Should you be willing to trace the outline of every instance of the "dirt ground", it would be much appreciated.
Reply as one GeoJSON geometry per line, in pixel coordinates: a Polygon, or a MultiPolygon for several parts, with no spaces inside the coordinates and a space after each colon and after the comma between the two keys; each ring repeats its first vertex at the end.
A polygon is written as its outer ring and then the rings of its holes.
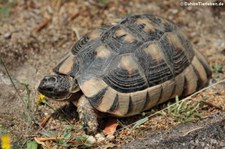
{"type": "MultiPolygon", "coordinates": [[[[36,89],[40,81],[45,75],[52,74],[52,69],[64,54],[68,52],[75,41],[86,32],[104,24],[108,24],[115,21],[119,18],[129,14],[145,13],[152,14],[166,18],[176,23],[186,34],[193,44],[194,48],[198,49],[208,60],[213,72],[213,78],[210,83],[215,83],[225,78],[225,1],[218,1],[206,0],[209,2],[220,2],[224,4],[223,6],[184,6],[184,1],[180,0],[169,0],[165,1],[149,0],[57,0],[46,1],[44,0],[36,1],[32,0],[10,1],[4,0],[0,2],[1,13],[0,16],[0,57],[4,63],[0,62],[0,136],[4,134],[9,133],[15,148],[25,148],[27,141],[32,140],[38,136],[43,136],[43,132],[52,132],[62,134],[66,126],[70,125],[74,125],[73,136],[83,136],[84,132],[80,128],[81,125],[78,119],[74,107],[66,103],[56,103],[48,100],[48,105],[38,105],[34,102],[38,98],[38,93],[36,89]],[[44,128],[42,128],[33,122],[38,123],[50,115],[51,117],[44,128]],[[8,76],[4,65],[5,65],[17,89],[16,91],[8,76]]],[[[121,129],[116,134],[113,140],[93,146],[102,148],[113,147],[119,147],[132,141],[139,138],[148,136],[149,131],[165,130],[179,125],[170,119],[164,119],[165,125],[159,126],[155,126],[160,129],[151,129],[140,130],[144,127],[135,130],[129,137],[126,130],[121,129]],[[143,132],[141,135],[136,133],[141,131],[143,132]]],[[[225,116],[223,112],[225,108],[225,99],[224,84],[219,84],[193,97],[196,98],[205,97],[209,98],[208,108],[202,111],[205,117],[218,113],[222,113],[221,117],[225,116]]],[[[150,119],[144,126],[147,127],[159,121],[160,116],[150,119]]],[[[53,141],[47,141],[46,145],[63,147],[53,141]]],[[[132,118],[132,122],[141,118],[141,116],[132,118]]],[[[121,121],[125,123],[132,123],[126,119],[121,121]]],[[[160,109],[165,106],[158,106],[155,111],[160,109]]],[[[199,2],[198,0],[186,1],[189,2],[199,2]]],[[[220,147],[225,146],[221,143],[220,147]]]]}
{"type": "Polygon", "coordinates": [[[166,148],[180,148],[184,149],[197,148],[220,148],[225,146],[225,127],[224,123],[225,121],[224,112],[220,112],[222,113],[216,113],[210,116],[203,120],[199,121],[195,123],[190,123],[176,127],[172,129],[151,134],[144,138],[138,139],[129,144],[124,145],[122,148],[129,148],[127,149],[134,148],[142,149],[151,148],[159,149],[166,148]]]}

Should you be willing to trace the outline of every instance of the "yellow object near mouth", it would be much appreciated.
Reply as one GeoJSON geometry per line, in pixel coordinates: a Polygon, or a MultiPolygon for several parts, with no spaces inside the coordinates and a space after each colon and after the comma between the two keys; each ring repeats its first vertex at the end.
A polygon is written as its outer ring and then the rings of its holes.
{"type": "Polygon", "coordinates": [[[36,102],[37,106],[38,105],[42,103],[45,103],[46,99],[46,96],[42,94],[40,94],[37,99],[36,102]]]}

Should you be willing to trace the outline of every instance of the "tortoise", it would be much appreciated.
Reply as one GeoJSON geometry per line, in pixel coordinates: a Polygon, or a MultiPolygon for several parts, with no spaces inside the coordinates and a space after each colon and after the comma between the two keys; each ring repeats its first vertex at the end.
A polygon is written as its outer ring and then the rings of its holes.
{"type": "Polygon", "coordinates": [[[127,117],[136,115],[170,99],[176,96],[187,96],[207,85],[211,74],[210,68],[205,58],[200,52],[193,48],[191,43],[180,29],[172,21],[148,14],[140,14],[123,17],[120,21],[113,25],[106,25],[96,29],[86,34],[74,44],[71,50],[58,64],[53,70],[55,75],[45,76],[38,87],[39,92],[50,98],[60,101],[70,101],[76,105],[80,120],[82,121],[87,133],[92,134],[97,132],[99,115],[103,114],[107,116],[120,117],[127,117]]]}

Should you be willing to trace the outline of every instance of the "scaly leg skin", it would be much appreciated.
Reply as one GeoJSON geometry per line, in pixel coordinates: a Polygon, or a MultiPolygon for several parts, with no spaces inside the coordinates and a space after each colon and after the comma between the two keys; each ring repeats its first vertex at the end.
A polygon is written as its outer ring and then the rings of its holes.
{"type": "Polygon", "coordinates": [[[77,111],[79,115],[79,117],[81,121],[83,124],[85,130],[87,134],[96,134],[97,132],[98,125],[97,114],[92,106],[89,102],[87,98],[83,95],[83,97],[82,95],[76,104],[77,106],[77,111]]]}

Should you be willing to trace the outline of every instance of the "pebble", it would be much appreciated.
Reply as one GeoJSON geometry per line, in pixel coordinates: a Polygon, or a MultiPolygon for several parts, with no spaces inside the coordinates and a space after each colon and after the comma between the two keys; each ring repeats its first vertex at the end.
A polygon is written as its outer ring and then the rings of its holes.
{"type": "Polygon", "coordinates": [[[96,143],[96,141],[95,137],[91,136],[89,136],[86,141],[88,144],[92,144],[96,143]]]}
{"type": "Polygon", "coordinates": [[[103,137],[101,137],[97,139],[97,141],[98,143],[104,141],[106,139],[103,137]]]}
{"type": "Polygon", "coordinates": [[[6,39],[10,39],[12,35],[11,32],[8,32],[4,34],[4,38],[6,39]]]}
{"type": "Polygon", "coordinates": [[[197,140],[196,138],[195,143],[198,144],[199,142],[198,138],[197,140]]]}
{"type": "Polygon", "coordinates": [[[214,139],[212,139],[210,140],[211,144],[218,144],[218,141],[214,139]]]}
{"type": "Polygon", "coordinates": [[[97,139],[101,137],[103,137],[103,135],[99,133],[98,132],[95,136],[96,139],[97,137],[97,139]]]}
{"type": "Polygon", "coordinates": [[[115,136],[113,135],[107,135],[107,137],[106,138],[111,141],[111,140],[115,139],[115,136]]]}
{"type": "Polygon", "coordinates": [[[221,142],[219,145],[224,147],[224,149],[225,149],[225,142],[221,142]]]}
{"type": "Polygon", "coordinates": [[[178,9],[173,9],[171,10],[173,14],[177,14],[178,13],[178,9]]]}
{"type": "Polygon", "coordinates": [[[101,142],[105,140],[105,137],[101,134],[99,133],[95,135],[95,137],[97,140],[97,142],[101,142]]]}

